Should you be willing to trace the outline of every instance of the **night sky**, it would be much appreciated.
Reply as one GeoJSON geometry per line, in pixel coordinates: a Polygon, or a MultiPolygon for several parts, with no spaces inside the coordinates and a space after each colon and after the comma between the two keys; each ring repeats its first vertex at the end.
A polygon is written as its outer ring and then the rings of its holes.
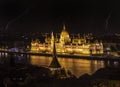
{"type": "Polygon", "coordinates": [[[0,27],[1,31],[8,32],[49,32],[53,31],[58,33],[61,32],[63,24],[65,24],[68,32],[73,33],[89,33],[102,34],[106,32],[110,32],[113,33],[115,32],[120,33],[119,31],[120,27],[120,1],[118,0],[42,0],[0,0],[0,27]]]}

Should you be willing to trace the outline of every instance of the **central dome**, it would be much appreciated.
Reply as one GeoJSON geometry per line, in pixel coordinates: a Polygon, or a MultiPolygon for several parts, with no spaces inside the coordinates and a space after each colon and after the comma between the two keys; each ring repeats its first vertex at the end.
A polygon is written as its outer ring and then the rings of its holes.
{"type": "Polygon", "coordinates": [[[60,36],[60,41],[63,42],[64,40],[65,43],[70,41],[69,33],[66,31],[65,25],[64,24],[63,29],[60,36]]]}
{"type": "Polygon", "coordinates": [[[69,37],[69,34],[66,30],[65,26],[64,24],[63,29],[61,33],[61,36],[67,37],[65,36],[69,37]]]}

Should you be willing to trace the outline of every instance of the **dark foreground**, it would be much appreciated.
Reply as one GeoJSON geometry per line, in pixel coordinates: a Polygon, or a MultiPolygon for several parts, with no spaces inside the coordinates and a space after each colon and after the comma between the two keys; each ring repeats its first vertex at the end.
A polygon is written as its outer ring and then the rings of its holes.
{"type": "Polygon", "coordinates": [[[45,67],[41,67],[30,65],[19,64],[17,65],[5,65],[1,64],[0,67],[0,87],[120,87],[120,72],[120,68],[116,67],[108,67],[100,69],[97,71],[92,75],[85,74],[78,78],[75,77],[75,76],[67,78],[61,79],[56,78],[55,76],[51,76],[50,71],[49,69],[45,67]]]}

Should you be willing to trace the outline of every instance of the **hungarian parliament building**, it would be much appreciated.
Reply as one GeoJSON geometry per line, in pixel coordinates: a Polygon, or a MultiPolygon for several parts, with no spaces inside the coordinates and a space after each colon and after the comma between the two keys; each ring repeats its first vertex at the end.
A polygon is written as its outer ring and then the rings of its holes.
{"type": "Polygon", "coordinates": [[[52,32],[50,37],[46,37],[44,41],[44,43],[40,43],[42,42],[40,40],[36,38],[36,40],[32,40],[31,43],[31,50],[29,51],[34,52],[48,53],[52,53],[53,51],[53,43],[55,40],[57,54],[74,54],[78,55],[76,54],[80,55],[81,54],[88,55],[92,53],[93,54],[103,54],[103,43],[101,42],[97,42],[99,41],[92,42],[88,41],[87,37],[85,36],[83,36],[83,37],[79,35],[76,37],[70,37],[70,36],[66,29],[65,25],[64,24],[62,31],[59,36],[60,37],[54,37],[54,33],[52,32]]]}

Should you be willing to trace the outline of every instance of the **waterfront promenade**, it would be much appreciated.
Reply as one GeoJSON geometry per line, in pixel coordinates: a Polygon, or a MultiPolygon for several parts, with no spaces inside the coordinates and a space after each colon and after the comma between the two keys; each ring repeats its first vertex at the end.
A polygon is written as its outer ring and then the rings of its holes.
{"type": "MultiPolygon", "coordinates": [[[[76,54],[57,54],[58,57],[71,58],[85,59],[90,60],[107,60],[120,61],[120,56],[113,56],[101,54],[91,55],[89,55],[85,54],[87,55],[83,54],[78,54],[80,55],[76,54]]],[[[31,56],[29,55],[43,56],[52,56],[52,54],[51,53],[47,53],[33,52],[28,52],[30,51],[26,52],[19,52],[4,50],[0,50],[0,53],[4,55],[4,53],[12,54],[19,55],[26,55],[31,56]]]]}

